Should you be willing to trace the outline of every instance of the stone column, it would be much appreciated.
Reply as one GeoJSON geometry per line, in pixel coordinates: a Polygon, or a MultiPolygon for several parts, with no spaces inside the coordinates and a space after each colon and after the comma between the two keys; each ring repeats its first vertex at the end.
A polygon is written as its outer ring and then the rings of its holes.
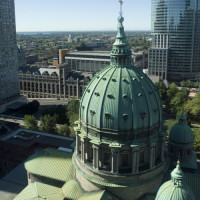
{"type": "Polygon", "coordinates": [[[81,161],[84,162],[84,154],[83,141],[81,139],[80,143],[81,141],[81,161]]]}
{"type": "Polygon", "coordinates": [[[81,159],[84,164],[86,162],[86,158],[87,144],[86,145],[87,142],[85,138],[83,138],[85,139],[81,138],[81,159]]]}
{"type": "Polygon", "coordinates": [[[44,83],[42,81],[42,94],[44,98],[44,83]]]}
{"type": "Polygon", "coordinates": [[[165,159],[164,153],[165,155],[165,142],[164,138],[162,142],[161,153],[161,159],[163,163],[165,159]]]}
{"type": "Polygon", "coordinates": [[[78,133],[76,133],[76,150],[75,148],[76,151],[77,156],[78,154],[79,142],[78,133]]]}
{"type": "Polygon", "coordinates": [[[76,86],[77,94],[77,99],[79,99],[79,80],[77,78],[77,86],[76,84],[77,88],[76,86]]]}
{"type": "Polygon", "coordinates": [[[149,165],[150,169],[154,168],[155,166],[155,146],[152,145],[150,148],[150,161],[149,165]]]}
{"type": "Polygon", "coordinates": [[[111,149],[111,172],[114,173],[119,173],[119,150],[117,149],[111,149]]]}
{"type": "Polygon", "coordinates": [[[99,170],[99,146],[94,144],[93,144],[92,148],[93,146],[93,168],[99,170]]]}
{"type": "Polygon", "coordinates": [[[133,174],[137,172],[138,171],[137,168],[137,151],[134,149],[132,149],[132,172],[133,174]]]}
{"type": "Polygon", "coordinates": [[[137,150],[136,155],[136,171],[134,172],[138,173],[139,171],[140,157],[140,152],[141,151],[137,150]]]}

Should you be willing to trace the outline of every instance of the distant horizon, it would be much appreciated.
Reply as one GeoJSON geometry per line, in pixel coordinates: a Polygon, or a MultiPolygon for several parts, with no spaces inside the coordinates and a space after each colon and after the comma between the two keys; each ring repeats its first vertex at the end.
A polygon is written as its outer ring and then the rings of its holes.
{"type": "MultiPolygon", "coordinates": [[[[89,0],[49,0],[15,0],[16,28],[17,32],[77,32],[100,31],[113,31],[117,30],[117,19],[119,15],[119,4],[118,0],[103,0],[99,1],[89,0]]],[[[147,31],[151,30],[151,0],[142,0],[138,1],[128,0],[124,0],[123,9],[123,15],[125,19],[124,26],[126,31],[147,31]]]]}
{"type": "MultiPolygon", "coordinates": [[[[54,32],[117,32],[117,30],[65,30],[67,31],[63,30],[60,30],[56,31],[17,31],[17,33],[46,33],[46,32],[48,33],[51,32],[49,33],[54,32]]],[[[151,30],[125,30],[125,32],[151,32],[151,30]]]]}

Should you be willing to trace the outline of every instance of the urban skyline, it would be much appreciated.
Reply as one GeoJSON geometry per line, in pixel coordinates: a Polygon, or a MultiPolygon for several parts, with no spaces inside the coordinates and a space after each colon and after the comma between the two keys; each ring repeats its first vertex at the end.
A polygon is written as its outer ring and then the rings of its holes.
{"type": "Polygon", "coordinates": [[[200,28],[200,0],[185,0],[181,1],[177,0],[165,0],[161,1],[157,0],[152,0],[152,28],[153,42],[152,47],[149,51],[149,74],[153,75],[160,76],[162,80],[166,79],[170,82],[178,82],[189,79],[194,81],[199,79],[200,67],[199,69],[200,61],[199,57],[200,51],[199,45],[200,43],[200,28]]]}
{"type": "MultiPolygon", "coordinates": [[[[15,0],[16,14],[16,26],[17,32],[25,32],[60,31],[111,31],[116,30],[116,24],[112,22],[115,21],[118,15],[117,11],[119,5],[115,2],[119,0],[112,0],[108,1],[104,0],[100,1],[84,0],[78,0],[74,1],[70,0],[66,3],[65,0],[56,0],[47,1],[31,0],[28,1],[24,0],[15,0]],[[99,16],[101,16],[101,20],[99,20],[99,16]]],[[[124,17],[127,19],[125,23],[126,30],[132,30],[139,31],[146,30],[150,31],[151,27],[151,1],[147,0],[142,0],[138,1],[124,1],[124,17]]]]}
{"type": "MultiPolygon", "coordinates": [[[[0,105],[9,101],[16,98],[19,94],[20,93],[19,88],[18,66],[17,56],[16,39],[15,17],[14,12],[15,14],[14,7],[14,1],[12,0],[3,0],[2,2],[1,0],[0,11],[1,15],[0,26],[1,31],[0,34],[0,84],[0,105]]],[[[1,106],[0,109],[1,111],[1,106]]]]}

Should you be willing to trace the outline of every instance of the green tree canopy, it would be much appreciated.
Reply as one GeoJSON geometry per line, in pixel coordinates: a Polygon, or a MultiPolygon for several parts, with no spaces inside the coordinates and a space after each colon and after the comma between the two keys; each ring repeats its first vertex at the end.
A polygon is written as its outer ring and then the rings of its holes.
{"type": "Polygon", "coordinates": [[[181,84],[182,87],[192,88],[196,86],[192,81],[188,80],[184,81],[182,81],[181,84]]]}
{"type": "Polygon", "coordinates": [[[192,129],[194,133],[194,150],[196,151],[200,151],[200,128],[194,128],[192,129]]]}
{"type": "Polygon", "coordinates": [[[156,82],[155,85],[157,88],[159,92],[159,94],[163,103],[164,105],[166,100],[167,94],[167,88],[163,82],[156,82]]]}
{"type": "Polygon", "coordinates": [[[54,116],[52,115],[57,115],[57,119],[56,123],[60,124],[64,124],[66,123],[68,124],[69,122],[66,115],[66,107],[59,105],[57,106],[50,107],[48,108],[43,111],[43,116],[45,115],[49,115],[54,116]]]}
{"type": "Polygon", "coordinates": [[[175,96],[179,89],[178,88],[175,83],[174,83],[170,84],[170,85],[167,91],[167,96],[170,100],[171,99],[175,96]]]}
{"type": "Polygon", "coordinates": [[[64,136],[70,136],[71,131],[69,127],[68,128],[67,124],[65,124],[61,126],[60,127],[58,130],[58,134],[64,136]]]}
{"type": "Polygon", "coordinates": [[[37,112],[40,106],[40,103],[38,101],[34,100],[34,101],[27,103],[29,104],[24,105],[21,107],[21,111],[26,115],[31,115],[37,112]]]}
{"type": "Polygon", "coordinates": [[[170,108],[170,112],[176,116],[180,111],[184,109],[184,105],[187,101],[189,98],[189,89],[188,91],[185,87],[184,89],[178,90],[177,93],[176,92],[173,98],[172,96],[170,103],[169,102],[170,108]]]}
{"type": "Polygon", "coordinates": [[[45,132],[52,133],[56,133],[56,123],[57,117],[56,115],[52,116],[50,115],[46,115],[40,118],[40,131],[45,132]]]}
{"type": "Polygon", "coordinates": [[[79,108],[80,104],[79,100],[72,100],[68,102],[67,106],[67,110],[66,115],[67,113],[67,117],[69,120],[70,126],[73,126],[75,121],[78,120],[79,116],[79,108]]]}
{"type": "Polygon", "coordinates": [[[36,119],[33,115],[25,115],[24,118],[25,127],[26,129],[37,130],[38,128],[38,123],[36,119]]]}
{"type": "Polygon", "coordinates": [[[198,122],[199,124],[200,116],[200,93],[197,93],[197,94],[194,99],[190,100],[188,100],[185,106],[185,111],[187,116],[190,120],[194,122],[198,122]]]}

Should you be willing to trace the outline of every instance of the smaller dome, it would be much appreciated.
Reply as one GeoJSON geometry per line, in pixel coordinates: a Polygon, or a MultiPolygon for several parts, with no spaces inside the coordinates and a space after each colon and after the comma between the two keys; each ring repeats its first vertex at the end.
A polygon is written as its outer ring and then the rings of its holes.
{"type": "Polygon", "coordinates": [[[186,117],[183,112],[179,117],[179,119],[178,123],[173,126],[170,131],[169,138],[170,141],[177,144],[191,144],[193,147],[194,142],[194,138],[193,133],[190,127],[187,125],[186,121],[186,117]]]}
{"type": "Polygon", "coordinates": [[[184,174],[180,167],[180,162],[178,162],[176,168],[172,171],[171,175],[171,179],[172,180],[168,181],[161,186],[156,196],[156,199],[154,200],[195,200],[195,198],[192,192],[188,186],[184,182],[184,174]]]}

